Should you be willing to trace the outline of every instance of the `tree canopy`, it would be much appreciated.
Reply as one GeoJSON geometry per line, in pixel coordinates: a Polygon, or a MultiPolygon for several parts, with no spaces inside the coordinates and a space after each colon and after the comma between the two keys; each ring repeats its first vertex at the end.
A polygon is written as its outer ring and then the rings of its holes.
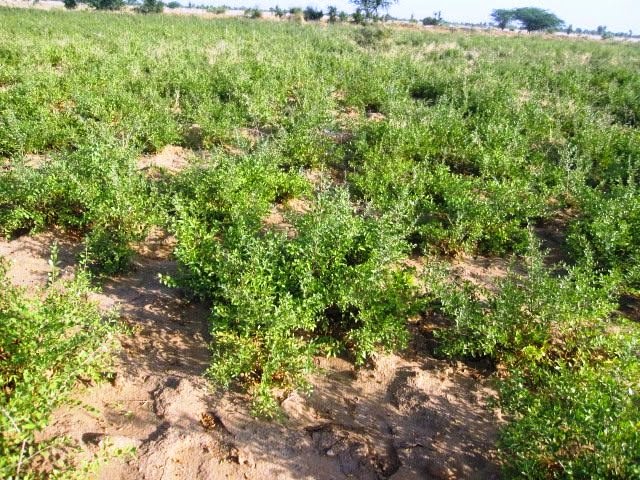
{"type": "Polygon", "coordinates": [[[504,30],[515,18],[516,13],[515,9],[494,9],[491,15],[495,22],[497,23],[498,27],[504,30]]]}
{"type": "Polygon", "coordinates": [[[396,3],[398,0],[351,0],[349,1],[355,5],[364,12],[366,18],[374,18],[378,17],[379,10],[387,10],[391,4],[396,3]]]}
{"type": "Polygon", "coordinates": [[[124,6],[124,0],[87,0],[87,4],[99,10],[118,10],[124,6]]]}
{"type": "Polygon", "coordinates": [[[534,31],[554,29],[560,28],[565,22],[559,18],[553,13],[543,9],[535,7],[523,7],[525,8],[507,9],[494,9],[491,15],[496,22],[499,28],[504,29],[513,21],[517,21],[528,31],[534,31]]]}

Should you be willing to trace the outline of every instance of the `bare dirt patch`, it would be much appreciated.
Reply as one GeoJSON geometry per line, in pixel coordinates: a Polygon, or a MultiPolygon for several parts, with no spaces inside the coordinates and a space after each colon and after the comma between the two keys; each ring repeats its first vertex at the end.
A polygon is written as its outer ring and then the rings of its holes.
{"type": "Polygon", "coordinates": [[[569,258],[567,240],[569,228],[569,224],[576,216],[575,212],[566,210],[558,212],[553,218],[545,220],[545,222],[537,226],[534,230],[541,243],[541,247],[546,251],[545,261],[549,266],[560,262],[569,263],[569,258]]]}
{"type": "Polygon", "coordinates": [[[335,168],[317,169],[313,168],[301,172],[305,179],[311,183],[316,190],[321,190],[331,185],[337,185],[341,186],[346,184],[346,169],[342,168],[335,168]]]}
{"type": "Polygon", "coordinates": [[[496,281],[506,277],[509,271],[510,265],[509,260],[497,257],[489,257],[479,256],[463,255],[454,260],[452,267],[452,273],[461,280],[470,282],[475,285],[491,290],[495,288],[496,281]]]}
{"type": "MultiPolygon", "coordinates": [[[[41,168],[51,161],[51,157],[48,155],[30,153],[23,155],[22,160],[23,164],[28,167],[36,170],[41,168]]],[[[12,159],[8,158],[0,158],[0,170],[9,171],[13,170],[15,167],[15,163],[12,159]]]]}
{"type": "MultiPolygon", "coordinates": [[[[137,256],[132,273],[106,281],[95,299],[106,309],[119,306],[122,318],[132,327],[133,335],[123,337],[113,382],[79,388],[75,396],[76,404],[59,408],[41,438],[68,437],[79,449],[75,462],[91,459],[107,446],[136,450],[133,456],[107,458],[94,477],[108,479],[272,479],[410,479],[497,478],[494,442],[499,420],[486,404],[493,394],[484,371],[475,367],[432,358],[427,336],[415,325],[411,348],[396,355],[379,355],[365,368],[357,369],[343,359],[316,359],[320,372],[311,379],[315,390],[308,398],[295,392],[283,399],[282,406],[286,418],[279,422],[268,422],[252,417],[248,409],[250,398],[241,392],[215,390],[203,377],[209,361],[207,330],[208,307],[184,300],[179,291],[162,286],[157,276],[174,274],[177,266],[170,258],[137,256]]],[[[52,233],[0,242],[0,253],[15,261],[10,278],[27,285],[46,282],[50,244],[57,237],[52,233]]],[[[78,246],[71,239],[58,238],[64,268],[71,271],[78,246]]]]}
{"type": "Polygon", "coordinates": [[[289,212],[300,215],[308,212],[312,209],[309,201],[301,198],[292,198],[282,203],[274,205],[268,215],[263,218],[262,223],[264,228],[279,231],[284,233],[289,237],[295,237],[297,234],[296,230],[287,217],[287,213],[289,212]]]}
{"type": "Polygon", "coordinates": [[[625,294],[620,297],[619,301],[620,307],[619,312],[627,318],[635,322],[640,322],[640,295],[625,294]]]}
{"type": "Polygon", "coordinates": [[[152,227],[145,240],[139,244],[134,246],[135,252],[144,258],[160,260],[167,260],[172,259],[173,251],[177,243],[175,236],[171,235],[167,231],[157,227],[152,227]]]}
{"type": "Polygon", "coordinates": [[[77,256],[81,249],[76,239],[58,232],[46,232],[31,237],[25,236],[11,240],[4,240],[0,238],[0,256],[10,260],[11,264],[8,273],[8,277],[13,284],[27,289],[28,291],[32,291],[46,284],[52,267],[49,263],[53,244],[58,243],[58,267],[63,278],[72,277],[77,256]]]}
{"type": "Polygon", "coordinates": [[[155,169],[159,169],[170,173],[175,174],[187,168],[196,156],[194,152],[179,146],[167,145],[160,151],[155,154],[142,156],[138,161],[137,165],[139,170],[151,172],[155,169]]]}
{"type": "Polygon", "coordinates": [[[51,160],[50,156],[38,154],[26,154],[24,158],[24,162],[26,166],[36,169],[38,169],[45,165],[45,164],[51,160]]]}
{"type": "Polygon", "coordinates": [[[367,119],[374,122],[379,122],[383,121],[387,118],[386,117],[383,113],[373,110],[367,110],[366,115],[367,119]]]}

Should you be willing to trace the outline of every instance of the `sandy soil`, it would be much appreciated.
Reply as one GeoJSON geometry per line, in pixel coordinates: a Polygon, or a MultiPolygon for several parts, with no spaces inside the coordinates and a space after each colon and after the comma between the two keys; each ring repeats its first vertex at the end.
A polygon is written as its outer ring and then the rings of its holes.
{"type": "Polygon", "coordinates": [[[152,155],[144,155],[139,158],[137,164],[137,168],[142,171],[146,171],[150,176],[156,170],[163,170],[171,174],[176,174],[188,167],[191,163],[197,159],[196,153],[191,150],[179,146],[167,145],[161,150],[152,155]]]}
{"type": "MultiPolygon", "coordinates": [[[[365,368],[357,370],[342,359],[317,359],[320,372],[313,377],[314,392],[307,398],[293,392],[281,403],[286,418],[277,423],[253,419],[248,410],[249,399],[244,393],[215,390],[202,376],[208,364],[207,331],[208,307],[187,301],[176,291],[161,285],[157,274],[171,274],[177,267],[170,254],[173,239],[155,231],[136,259],[132,273],[107,281],[95,299],[105,308],[119,307],[123,319],[132,326],[133,334],[123,338],[114,382],[78,388],[75,404],[57,409],[42,438],[67,437],[80,449],[73,459],[77,463],[94,458],[102,449],[135,449],[135,455],[110,458],[95,472],[95,478],[108,479],[335,479],[411,479],[498,478],[495,454],[496,429],[501,419],[487,407],[487,401],[494,393],[488,385],[487,373],[481,366],[458,364],[433,358],[432,324],[428,318],[412,323],[413,339],[410,349],[395,355],[380,355],[365,368]]],[[[75,256],[82,248],[72,239],[51,233],[0,242],[0,254],[12,260],[11,280],[30,289],[47,281],[50,242],[58,240],[62,273],[71,275],[75,256]]]]}

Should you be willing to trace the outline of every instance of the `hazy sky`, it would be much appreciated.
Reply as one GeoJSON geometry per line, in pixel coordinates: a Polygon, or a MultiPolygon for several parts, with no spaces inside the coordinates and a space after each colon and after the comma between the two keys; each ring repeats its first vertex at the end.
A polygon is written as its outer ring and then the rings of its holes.
{"type": "MultiPolygon", "coordinates": [[[[521,6],[535,6],[550,10],[566,22],[576,27],[594,29],[599,25],[606,25],[610,31],[627,31],[631,29],[636,33],[640,33],[640,0],[493,0],[489,1],[475,0],[401,0],[389,10],[394,17],[409,18],[412,13],[418,19],[430,16],[436,11],[441,11],[444,19],[459,22],[481,22],[490,20],[490,12],[497,8],[509,8],[521,6]]],[[[327,5],[335,5],[341,10],[352,11],[354,7],[346,0],[190,0],[196,3],[203,3],[215,5],[225,4],[231,6],[257,6],[265,9],[278,5],[283,8],[295,6],[305,7],[309,5],[326,10],[327,5]]],[[[189,0],[182,0],[184,4],[189,0]]]]}

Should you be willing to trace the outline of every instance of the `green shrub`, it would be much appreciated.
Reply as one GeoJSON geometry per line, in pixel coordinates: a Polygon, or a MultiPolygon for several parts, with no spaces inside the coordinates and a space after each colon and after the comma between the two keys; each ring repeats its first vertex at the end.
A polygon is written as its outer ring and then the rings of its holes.
{"type": "Polygon", "coordinates": [[[324,15],[323,11],[321,10],[317,10],[310,6],[303,11],[303,14],[304,20],[309,21],[317,21],[321,20],[324,15]]]}
{"type": "Polygon", "coordinates": [[[130,151],[118,147],[96,144],[55,158],[38,169],[16,163],[16,168],[0,173],[0,233],[6,236],[15,236],[57,226],[88,235],[86,263],[98,271],[113,273],[124,268],[131,252],[132,243],[143,239],[147,229],[157,217],[159,204],[153,199],[155,186],[139,173],[134,171],[130,151]]]}
{"type": "Polygon", "coordinates": [[[249,8],[244,11],[244,17],[246,18],[257,19],[262,17],[262,12],[260,9],[256,8],[249,8]]]}
{"type": "Polygon", "coordinates": [[[578,329],[594,322],[604,322],[615,306],[612,300],[612,289],[615,285],[593,273],[591,264],[572,267],[565,276],[555,276],[544,266],[542,254],[536,250],[537,244],[534,240],[524,266],[526,273],[511,272],[507,279],[498,282],[496,295],[486,291],[477,292],[477,288],[468,284],[460,289],[451,289],[446,285],[442,291],[442,307],[444,312],[454,316],[455,326],[438,333],[443,342],[442,351],[449,355],[478,357],[489,356],[499,361],[510,363],[527,362],[538,355],[548,361],[567,357],[579,344],[578,329]],[[487,296],[487,300],[482,301],[478,298],[487,296]]]}
{"type": "Polygon", "coordinates": [[[10,284],[6,276],[6,263],[0,257],[0,384],[3,390],[0,396],[0,475],[4,478],[22,478],[27,475],[33,462],[39,460],[38,450],[44,446],[35,444],[34,435],[45,427],[53,409],[66,399],[79,377],[99,380],[115,345],[116,326],[112,319],[105,319],[96,305],[87,299],[90,290],[87,276],[81,271],[73,281],[65,282],[55,281],[44,293],[43,299],[28,297],[10,284]]]}
{"type": "Polygon", "coordinates": [[[636,289],[640,288],[640,192],[635,184],[615,186],[611,192],[604,194],[586,190],[581,202],[582,210],[580,217],[571,224],[570,244],[575,258],[581,258],[585,249],[593,249],[599,267],[607,270],[620,272],[624,276],[627,286],[636,289]]]}
{"type": "Polygon", "coordinates": [[[162,13],[164,8],[164,3],[159,0],[143,0],[143,4],[136,8],[136,12],[145,14],[152,13],[162,13]]]}
{"type": "Polygon", "coordinates": [[[228,8],[225,6],[216,6],[212,7],[208,7],[206,12],[212,13],[218,15],[223,15],[227,12],[228,8]]]}
{"type": "Polygon", "coordinates": [[[359,8],[357,8],[350,18],[352,18],[352,22],[356,24],[357,25],[364,25],[366,21],[366,18],[364,12],[359,8]]]}
{"type": "Polygon", "coordinates": [[[339,20],[339,16],[338,12],[337,7],[333,6],[329,6],[327,14],[329,23],[335,23],[339,20]]]}
{"type": "Polygon", "coordinates": [[[639,331],[636,325],[623,322],[611,323],[610,316],[616,307],[613,297],[615,281],[593,273],[593,265],[590,261],[568,269],[567,275],[559,276],[544,267],[541,254],[533,250],[526,259],[526,273],[510,273],[508,278],[498,283],[496,293],[478,290],[468,285],[457,289],[445,284],[439,290],[442,311],[452,318],[454,325],[438,332],[442,352],[456,356],[491,357],[505,373],[498,385],[500,394],[499,405],[511,420],[501,431],[500,443],[506,475],[515,478],[637,478],[640,473],[637,461],[640,448],[637,426],[640,421],[637,386],[640,379],[640,367],[637,359],[639,331]]]}
{"type": "Polygon", "coordinates": [[[359,364],[379,348],[395,348],[403,345],[407,337],[405,324],[410,294],[407,277],[396,264],[408,248],[390,215],[379,217],[372,212],[358,216],[345,191],[323,192],[315,200],[310,212],[288,214],[289,233],[263,224],[263,218],[269,213],[273,200],[281,196],[282,175],[255,168],[254,163],[245,166],[226,168],[207,173],[206,190],[191,191],[180,199],[175,230],[179,243],[175,253],[185,272],[181,284],[214,301],[212,316],[213,357],[209,375],[223,386],[235,381],[250,387],[254,394],[256,413],[274,415],[273,387],[305,388],[305,375],[311,370],[313,355],[349,352],[359,364]]]}
{"type": "Polygon", "coordinates": [[[87,0],[87,4],[93,7],[98,10],[120,10],[124,5],[124,0],[87,0]]]}
{"type": "Polygon", "coordinates": [[[356,31],[355,40],[360,46],[370,48],[380,46],[384,42],[390,38],[391,32],[386,28],[376,25],[367,25],[356,31]]]}

